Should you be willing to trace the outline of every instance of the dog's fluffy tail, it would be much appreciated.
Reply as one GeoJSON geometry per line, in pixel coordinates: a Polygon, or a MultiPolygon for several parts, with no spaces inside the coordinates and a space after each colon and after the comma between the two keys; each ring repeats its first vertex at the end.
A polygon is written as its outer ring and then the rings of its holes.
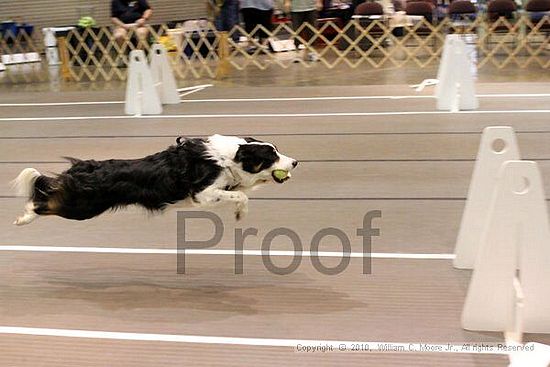
{"type": "Polygon", "coordinates": [[[30,198],[33,196],[34,190],[34,186],[37,178],[41,176],[40,172],[33,168],[26,168],[10,183],[18,196],[24,196],[30,198]]]}

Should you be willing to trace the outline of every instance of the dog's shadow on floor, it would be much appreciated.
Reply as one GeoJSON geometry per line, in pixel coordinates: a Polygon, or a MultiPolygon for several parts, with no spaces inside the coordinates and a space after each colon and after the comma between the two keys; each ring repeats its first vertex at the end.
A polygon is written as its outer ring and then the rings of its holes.
{"type": "MultiPolygon", "coordinates": [[[[161,274],[135,275],[113,275],[96,273],[88,274],[82,272],[73,277],[68,274],[49,276],[42,279],[43,285],[36,285],[41,297],[68,305],[76,302],[80,307],[84,304],[97,309],[94,313],[103,310],[124,314],[124,318],[140,318],[143,312],[149,314],[153,312],[160,318],[168,317],[171,321],[186,322],[197,322],[224,319],[238,315],[249,316],[260,314],[323,314],[364,307],[368,305],[345,293],[331,288],[326,281],[318,282],[304,274],[294,274],[278,277],[261,270],[258,274],[237,275],[211,270],[192,275],[161,274]]],[[[41,312],[47,311],[43,304],[41,312]]]]}

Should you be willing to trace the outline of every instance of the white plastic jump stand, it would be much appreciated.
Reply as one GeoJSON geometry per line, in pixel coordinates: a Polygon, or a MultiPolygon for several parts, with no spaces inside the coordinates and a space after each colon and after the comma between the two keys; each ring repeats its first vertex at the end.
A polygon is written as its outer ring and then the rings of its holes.
{"type": "Polygon", "coordinates": [[[509,367],[547,367],[550,363],[550,346],[538,343],[527,343],[526,346],[532,347],[534,350],[512,352],[509,356],[510,360],[509,367]]]}
{"type": "Polygon", "coordinates": [[[0,62],[0,72],[5,71],[6,69],[5,65],[4,64],[0,62]]]}
{"type": "Polygon", "coordinates": [[[162,106],[156,89],[154,85],[153,80],[144,51],[142,50],[134,50],[130,52],[130,59],[126,92],[125,105],[125,114],[139,116],[143,114],[149,115],[162,114],[162,106]]]}
{"type": "Polygon", "coordinates": [[[438,78],[439,82],[436,87],[435,92],[438,110],[448,110],[455,112],[462,110],[473,110],[478,109],[479,105],[475,92],[475,86],[474,79],[471,68],[471,61],[467,55],[466,46],[460,35],[446,35],[442,57],[438,73],[438,78]]]}
{"type": "Polygon", "coordinates": [[[61,65],[59,58],[59,52],[57,46],[57,40],[55,36],[54,28],[43,28],[45,51],[46,56],[49,65],[61,65]]]}
{"type": "Polygon", "coordinates": [[[464,306],[462,317],[462,327],[469,330],[505,332],[509,336],[515,334],[515,339],[521,340],[521,333],[550,333],[550,253],[550,233],[546,203],[541,176],[537,164],[530,161],[508,161],[502,166],[491,203],[489,213],[464,306]]]}
{"type": "Polygon", "coordinates": [[[521,159],[515,134],[512,127],[495,126],[484,128],[481,140],[464,210],[455,248],[455,258],[453,262],[454,267],[462,269],[473,269],[479,248],[483,230],[488,216],[489,208],[494,190],[502,164],[507,161],[521,159]]]}
{"type": "Polygon", "coordinates": [[[180,99],[179,94],[177,89],[176,82],[172,69],[169,62],[166,49],[161,45],[157,43],[152,46],[150,56],[150,68],[154,84],[155,84],[158,94],[162,104],[180,104],[180,99]]]}

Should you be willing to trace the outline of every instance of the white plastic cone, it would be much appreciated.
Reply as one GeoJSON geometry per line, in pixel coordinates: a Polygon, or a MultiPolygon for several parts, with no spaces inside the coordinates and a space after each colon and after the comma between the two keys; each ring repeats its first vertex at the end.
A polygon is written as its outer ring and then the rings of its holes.
{"type": "MultiPolygon", "coordinates": [[[[518,350],[511,353],[509,357],[510,357],[510,363],[508,367],[546,367],[550,365],[550,346],[539,343],[528,343],[522,348],[518,348],[518,350]]],[[[512,345],[515,346],[521,346],[519,345],[512,345]]]]}
{"type": "Polygon", "coordinates": [[[163,46],[157,43],[152,46],[150,56],[150,67],[153,80],[158,92],[158,94],[162,104],[179,104],[180,100],[175,79],[172,68],[170,66],[166,50],[163,46]]]}
{"type": "Polygon", "coordinates": [[[490,203],[502,164],[507,161],[521,159],[515,134],[512,127],[496,126],[484,128],[482,136],[465,206],[455,248],[455,257],[453,264],[456,268],[467,269],[473,269],[478,252],[484,226],[488,217],[490,203]]]}
{"type": "Polygon", "coordinates": [[[438,83],[435,88],[435,94],[437,97],[440,93],[440,85],[442,78],[448,74],[448,70],[451,59],[450,52],[451,54],[451,41],[454,35],[449,35],[445,37],[445,39],[442,54],[439,66],[438,71],[437,77],[438,83]]]}
{"type": "Polygon", "coordinates": [[[437,109],[454,111],[463,110],[472,110],[477,109],[479,105],[475,92],[475,87],[474,78],[470,69],[471,61],[468,56],[465,43],[460,37],[460,35],[447,35],[445,41],[444,47],[438,74],[439,83],[436,88],[435,93],[437,101],[437,109]]]}
{"type": "Polygon", "coordinates": [[[144,114],[151,115],[162,113],[162,106],[152,78],[145,54],[142,50],[133,50],[130,54],[130,59],[126,92],[125,105],[125,113],[131,115],[140,115],[144,114]]]}
{"type": "Polygon", "coordinates": [[[465,329],[489,331],[508,331],[517,329],[517,325],[521,325],[522,332],[533,333],[550,333],[550,264],[550,233],[548,221],[547,206],[541,178],[537,163],[528,161],[509,161],[503,165],[490,206],[489,216],[471,280],[462,315],[462,324],[465,329]],[[514,279],[518,277],[523,300],[521,308],[517,303],[517,291],[514,287],[514,279]]]}

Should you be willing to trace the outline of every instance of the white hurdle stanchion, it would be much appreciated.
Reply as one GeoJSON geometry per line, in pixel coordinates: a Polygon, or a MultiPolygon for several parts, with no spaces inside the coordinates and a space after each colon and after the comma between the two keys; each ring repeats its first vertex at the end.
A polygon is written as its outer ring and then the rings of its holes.
{"type": "MultiPolygon", "coordinates": [[[[509,355],[510,361],[509,367],[548,367],[550,364],[550,346],[539,343],[528,343],[524,346],[530,348],[524,348],[524,350],[518,349],[518,351],[513,352],[509,355]]],[[[512,346],[516,346],[519,344],[511,344],[512,346]]]]}
{"type": "Polygon", "coordinates": [[[162,104],[180,104],[180,99],[175,78],[169,62],[166,49],[162,45],[157,43],[152,46],[150,56],[150,67],[153,80],[158,92],[158,94],[162,104]]]}
{"type": "Polygon", "coordinates": [[[524,333],[550,333],[550,253],[550,233],[546,201],[540,172],[536,163],[529,161],[508,161],[502,166],[491,203],[488,218],[462,313],[462,327],[469,330],[511,332],[516,335],[524,333]]]}
{"type": "Polygon", "coordinates": [[[488,215],[489,207],[501,166],[505,161],[521,159],[515,134],[512,127],[498,126],[484,128],[481,140],[464,210],[455,248],[455,258],[453,262],[454,267],[464,269],[473,269],[486,220],[488,215]]]}
{"type": "Polygon", "coordinates": [[[6,69],[5,65],[1,62],[0,63],[0,72],[5,71],[6,69]]]}
{"type": "Polygon", "coordinates": [[[475,94],[475,83],[471,68],[471,61],[467,54],[466,45],[459,35],[454,34],[446,36],[441,62],[438,71],[438,78],[439,82],[435,89],[435,94],[437,101],[437,110],[449,110],[455,112],[461,110],[472,110],[477,109],[479,105],[478,100],[475,94]]]}
{"type": "Polygon", "coordinates": [[[152,115],[162,113],[162,107],[147,61],[145,54],[143,50],[133,50],[129,55],[130,60],[128,74],[128,78],[126,90],[125,107],[125,113],[129,115],[134,115],[139,116],[143,114],[152,115]]]}

